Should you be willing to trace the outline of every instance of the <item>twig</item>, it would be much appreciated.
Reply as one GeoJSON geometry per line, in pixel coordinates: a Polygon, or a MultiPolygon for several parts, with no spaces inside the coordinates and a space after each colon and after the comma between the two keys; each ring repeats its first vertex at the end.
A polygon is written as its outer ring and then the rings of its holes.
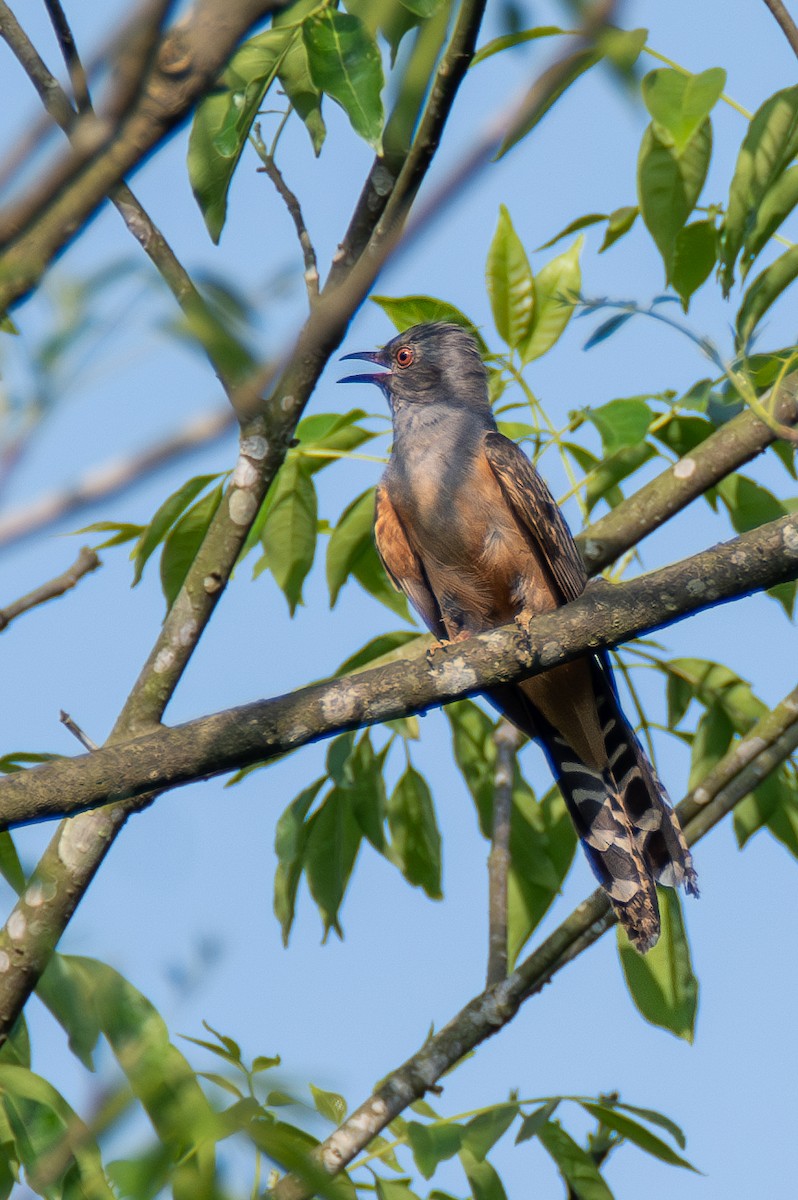
{"type": "Polygon", "coordinates": [[[267,152],[256,127],[256,145],[263,164],[258,171],[267,175],[285,204],[294,223],[303,255],[305,271],[304,277],[311,306],[319,296],[319,274],[315,250],[306,226],[299,201],[295,193],[289,188],[272,155],[267,152]]]}
{"type": "Polygon", "coordinates": [[[113,458],[92,468],[82,477],[64,490],[44,494],[30,503],[0,515],[0,548],[11,545],[70,517],[99,502],[115,497],[180,456],[188,454],[219,439],[232,430],[236,423],[232,409],[226,405],[194,417],[175,433],[126,458],[113,458]]]}
{"type": "MultiPolygon", "coordinates": [[[[264,763],[287,751],[346,730],[389,720],[535,675],[589,651],[609,647],[741,595],[798,576],[798,515],[790,515],[675,564],[620,585],[594,583],[579,599],[558,610],[537,616],[526,633],[513,623],[439,650],[430,665],[422,648],[416,656],[190,721],[178,726],[143,733],[141,725],[87,758],[65,759],[0,779],[0,808],[5,826],[60,816],[178,786],[255,763],[264,763]]],[[[144,700],[153,703],[152,691],[144,678],[144,700]]]]}
{"type": "MultiPolygon", "coordinates": [[[[0,310],[4,310],[27,294],[37,284],[47,266],[81,230],[114,186],[160,144],[215,82],[234,47],[255,22],[284,5],[286,0],[237,0],[234,7],[226,0],[204,0],[164,35],[139,100],[118,128],[104,129],[101,121],[102,141],[92,145],[89,155],[72,154],[66,174],[57,166],[53,176],[55,189],[38,189],[28,202],[14,208],[12,226],[15,239],[0,260],[0,310]]],[[[81,125],[91,118],[81,117],[81,125]]]]}
{"type": "MultiPolygon", "coordinates": [[[[228,397],[232,401],[235,385],[250,364],[245,350],[219,320],[204,299],[160,230],[126,184],[121,182],[110,190],[109,196],[129,230],[143,248],[171,291],[186,316],[190,330],[203,347],[228,397]]],[[[77,131],[72,110],[67,97],[49,71],[25,33],[16,21],[4,22],[0,19],[0,32],[25,70],[43,101],[51,104],[53,117],[71,140],[83,135],[83,130],[77,131]],[[63,111],[71,114],[62,120],[63,111]]],[[[84,113],[93,113],[87,92],[84,113]]],[[[61,8],[57,0],[48,0],[48,4],[61,8]]],[[[5,6],[0,0],[0,18],[5,6]]]]}
{"type": "Polygon", "coordinates": [[[794,53],[798,56],[798,28],[781,0],[763,0],[779,25],[794,53]]]}
{"type": "Polygon", "coordinates": [[[503,718],[499,721],[493,736],[496,753],[494,781],[491,846],[488,862],[489,886],[489,948],[486,987],[506,979],[508,959],[508,879],[510,864],[510,836],[515,757],[521,741],[521,735],[510,722],[503,718]]]}
{"type": "MultiPolygon", "coordinates": [[[[373,1095],[353,1113],[311,1156],[311,1167],[320,1163],[331,1176],[346,1168],[363,1148],[412,1102],[420,1098],[466,1054],[506,1025],[515,1015],[522,1003],[542,990],[555,974],[601,937],[616,921],[605,894],[598,890],[577,907],[547,939],[521,963],[506,981],[490,987],[470,1002],[402,1066],[390,1073],[373,1095]]],[[[307,1200],[313,1189],[298,1175],[290,1172],[277,1183],[271,1194],[273,1200],[307,1200]]],[[[734,780],[738,800],[759,782],[756,757],[747,765],[741,766],[734,780]]],[[[726,814],[717,809],[708,828],[699,832],[688,831],[688,840],[692,845],[726,814]]],[[[798,724],[794,713],[785,720],[784,735],[798,741],[798,724]]],[[[759,742],[759,723],[744,741],[759,742]]],[[[725,792],[720,790],[715,796],[721,806],[725,792]]],[[[723,769],[726,757],[717,766],[723,769]]],[[[727,757],[735,757],[735,749],[727,757]]]]}
{"type": "Polygon", "coordinates": [[[26,595],[0,610],[0,631],[5,630],[12,621],[21,614],[62,595],[76,586],[80,579],[101,566],[101,561],[94,550],[88,547],[83,547],[74,563],[63,573],[36,588],[26,595]]]}
{"type": "Polygon", "coordinates": [[[86,75],[75,42],[73,34],[59,0],[45,0],[45,4],[59,44],[68,72],[78,113],[84,113],[91,110],[91,104],[86,75]]]}
{"type": "Polygon", "coordinates": [[[96,751],[99,747],[81,728],[68,713],[61,709],[59,718],[61,722],[76,739],[83,745],[85,749],[91,752],[96,751]]]}

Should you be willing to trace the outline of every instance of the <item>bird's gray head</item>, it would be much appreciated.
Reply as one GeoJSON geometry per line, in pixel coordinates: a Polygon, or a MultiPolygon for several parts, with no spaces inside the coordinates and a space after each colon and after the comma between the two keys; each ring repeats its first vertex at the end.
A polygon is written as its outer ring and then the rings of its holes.
{"type": "Polygon", "coordinates": [[[348,376],[338,382],[369,382],[378,385],[387,397],[394,411],[407,405],[443,405],[454,408],[490,413],[486,373],[475,338],[460,326],[449,323],[434,322],[415,325],[393,339],[379,351],[348,354],[345,359],[363,359],[385,368],[384,372],[348,376]]]}

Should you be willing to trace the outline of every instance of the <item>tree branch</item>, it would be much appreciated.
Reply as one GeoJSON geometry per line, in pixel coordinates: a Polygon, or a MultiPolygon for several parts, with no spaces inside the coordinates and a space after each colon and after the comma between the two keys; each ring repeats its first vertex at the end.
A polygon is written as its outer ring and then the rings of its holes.
{"type": "Polygon", "coordinates": [[[85,163],[77,156],[74,179],[59,179],[56,196],[38,197],[28,210],[15,213],[13,230],[3,231],[17,238],[0,259],[0,311],[24,297],[36,284],[49,264],[83,227],[114,186],[133,169],[183,120],[197,100],[213,85],[237,43],[254,23],[285,5],[285,0],[198,0],[189,16],[171,28],[163,38],[139,98],[128,116],[102,147],[94,146],[91,161],[85,163]]]}
{"type": "Polygon", "coordinates": [[[795,55],[798,56],[798,28],[781,0],[763,0],[779,25],[795,55]]]}
{"type": "Polygon", "coordinates": [[[78,113],[89,111],[91,107],[86,74],[76,46],[73,34],[63,9],[59,0],[45,0],[45,4],[67,68],[78,113]]]}
{"type": "Polygon", "coordinates": [[[60,596],[77,585],[81,578],[100,567],[101,561],[94,550],[83,546],[74,564],[62,573],[19,599],[0,609],[0,631],[4,630],[18,616],[50,600],[60,596]]]}
{"type": "Polygon", "coordinates": [[[310,303],[314,303],[319,293],[319,274],[316,253],[305,222],[300,203],[296,195],[288,186],[272,155],[268,152],[260,136],[260,128],[256,126],[258,154],[263,164],[258,171],[267,175],[286,207],[295,227],[304,261],[304,277],[310,303]]]}
{"type": "Polygon", "coordinates": [[[30,503],[10,510],[0,518],[0,548],[16,543],[101,501],[118,495],[178,457],[192,452],[230,432],[237,423],[230,405],[194,416],[177,432],[126,458],[113,458],[92,468],[83,476],[64,490],[47,493],[30,503]]]}
{"type": "Polygon", "coordinates": [[[265,762],[285,752],[344,730],[378,723],[534,675],[589,651],[604,648],[655,630],[722,602],[798,577],[798,515],[792,514],[685,560],[617,586],[597,581],[579,599],[557,610],[536,617],[527,632],[514,625],[504,626],[437,651],[431,664],[424,656],[395,662],[269,700],[263,700],[107,746],[88,757],[61,760],[0,779],[0,809],[5,827],[67,814],[185,784],[257,762],[265,762]]]}
{"type": "MultiPolygon", "coordinates": [[[[463,1057],[510,1022],[524,1001],[541,991],[554,975],[602,936],[616,921],[605,894],[598,889],[572,912],[552,934],[516,968],[507,980],[488,988],[469,1003],[402,1066],[390,1073],[373,1095],[315,1150],[312,1159],[333,1176],[346,1167],[396,1116],[426,1092],[463,1057]]],[[[753,727],[745,739],[724,758],[700,786],[709,790],[718,786],[711,796],[715,809],[705,808],[706,828],[687,826],[687,842],[694,844],[760,782],[759,756],[768,756],[768,772],[787,757],[798,742],[798,718],[795,700],[779,705],[782,733],[765,752],[755,749],[761,746],[760,726],[769,721],[771,713],[753,727]],[[738,752],[743,746],[747,751],[741,758],[738,752]]],[[[271,1189],[271,1200],[307,1200],[315,1189],[296,1173],[288,1173],[271,1189]]],[[[684,816],[681,804],[677,811],[684,816]]]]}
{"type": "MultiPolygon", "coordinates": [[[[749,408],[713,433],[686,455],[581,533],[575,539],[590,574],[599,572],[726,476],[761,453],[777,439],[777,434],[749,408]]],[[[792,425],[798,421],[798,371],[786,378],[775,397],[771,392],[762,400],[778,423],[792,425]]]]}
{"type": "Polygon", "coordinates": [[[508,880],[510,865],[510,834],[512,801],[516,754],[522,739],[518,730],[507,719],[501,719],[493,736],[496,753],[494,780],[491,846],[488,862],[489,888],[489,949],[486,986],[498,983],[507,977],[508,949],[508,880]]]}

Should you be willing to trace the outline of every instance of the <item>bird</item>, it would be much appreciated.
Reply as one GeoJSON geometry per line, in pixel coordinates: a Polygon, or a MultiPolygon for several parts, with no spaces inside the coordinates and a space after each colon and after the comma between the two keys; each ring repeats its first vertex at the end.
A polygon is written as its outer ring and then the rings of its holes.
{"type": "MultiPolygon", "coordinates": [[[[543,479],[519,446],[499,431],[490,405],[486,369],[474,336],[460,324],[429,321],[406,329],[378,350],[344,355],[374,364],[380,371],[345,376],[340,383],[375,383],[387,399],[392,416],[393,444],[387,467],[376,489],[374,531],[377,550],[391,582],[404,594],[437,640],[445,645],[514,621],[522,625],[577,598],[588,584],[583,562],[564,518],[543,479]]],[[[541,745],[560,788],[589,863],[633,946],[643,954],[655,944],[661,932],[656,883],[698,895],[697,878],[690,852],[666,792],[621,707],[608,654],[589,654],[517,683],[487,689],[486,698],[518,728],[541,745]]]]}

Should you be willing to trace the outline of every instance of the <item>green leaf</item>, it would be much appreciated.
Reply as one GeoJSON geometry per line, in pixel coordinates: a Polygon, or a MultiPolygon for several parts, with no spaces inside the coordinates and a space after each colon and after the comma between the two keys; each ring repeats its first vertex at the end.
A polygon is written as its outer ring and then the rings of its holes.
{"type": "Polygon", "coordinates": [[[573,314],[573,305],[578,296],[581,286],[581,272],[579,257],[585,238],[580,235],[568,250],[543,266],[534,279],[534,312],[529,336],[519,348],[525,364],[543,355],[557,342],[573,314]]]}
{"type": "MultiPolygon", "coordinates": [[[[375,1176],[376,1191],[379,1200],[419,1200],[417,1194],[411,1190],[404,1180],[390,1180],[375,1176]]],[[[382,1156],[384,1162],[386,1157],[382,1156]]]]}
{"type": "Polygon", "coordinates": [[[613,211],[609,217],[604,239],[598,253],[603,253],[628,232],[633,226],[640,211],[637,206],[623,206],[613,211]]]}
{"type": "Polygon", "coordinates": [[[530,29],[509,34],[498,37],[487,43],[474,55],[470,63],[471,68],[500,52],[510,49],[530,41],[567,33],[563,29],[557,26],[550,25],[548,26],[538,26],[530,29]]]}
{"type": "Polygon", "coordinates": [[[622,968],[632,999],[643,1017],[651,1023],[667,1030],[689,1042],[693,1040],[698,998],[698,981],[693,973],[688,942],[677,891],[669,889],[658,889],[662,929],[659,940],[644,957],[632,947],[623,931],[618,927],[618,947],[622,968]]]}
{"type": "Polygon", "coordinates": [[[0,834],[0,874],[19,896],[24,889],[26,884],[26,877],[20,862],[12,836],[9,832],[4,830],[0,834]]]}
{"type": "Polygon", "coordinates": [[[688,310],[690,299],[708,278],[715,264],[717,240],[714,222],[710,220],[692,222],[678,232],[674,242],[670,273],[671,283],[680,297],[684,311],[688,310]]]}
{"type": "Polygon", "coordinates": [[[721,237],[721,280],[725,296],[734,282],[734,263],[746,236],[754,226],[757,211],[765,195],[776,183],[798,153],[798,85],[774,93],[754,114],[742,143],[731,185],[721,237]]]}
{"type": "Polygon", "coordinates": [[[745,350],[761,319],[779,296],[798,276],[798,246],[793,246],[760,273],[745,292],[736,321],[736,344],[739,349],[745,350]]]}
{"type": "Polygon", "coordinates": [[[388,854],[384,827],[386,812],[386,797],[383,770],[387,749],[378,754],[374,751],[368,731],[365,731],[351,754],[345,772],[345,782],[350,794],[353,814],[361,831],[380,854],[388,854]]]}
{"type": "Polygon", "coordinates": [[[644,102],[655,123],[669,134],[677,153],[683,152],[712,110],[720,97],[726,82],[726,72],[720,68],[712,68],[696,75],[683,73],[669,68],[654,70],[643,78],[641,86],[644,102]]]}
{"type": "Polygon", "coordinates": [[[345,1100],[340,1094],[331,1092],[317,1087],[311,1083],[309,1087],[312,1094],[315,1108],[325,1118],[337,1126],[344,1121],[347,1111],[347,1105],[345,1100]]]}
{"type": "Polygon", "coordinates": [[[411,1120],[407,1127],[408,1141],[417,1167],[426,1180],[431,1178],[440,1163],[454,1156],[460,1149],[464,1132],[458,1124],[444,1122],[432,1125],[424,1125],[411,1120]]]}
{"type": "Polygon", "coordinates": [[[285,596],[292,616],[302,602],[302,586],[314,562],[317,533],[317,498],[311,472],[302,459],[289,457],[281,469],[274,485],[275,493],[261,533],[264,555],[255,568],[256,574],[267,566],[285,596]]]}
{"type": "Polygon", "coordinates": [[[126,543],[139,537],[144,530],[144,526],[127,523],[121,523],[105,521],[95,523],[71,532],[78,534],[92,532],[113,532],[113,536],[98,544],[94,548],[98,550],[126,543]]]}
{"type": "Polygon", "coordinates": [[[680,1127],[668,1117],[654,1110],[633,1106],[617,1100],[616,1107],[637,1116],[650,1123],[665,1129],[681,1149],[686,1149],[686,1138],[680,1127]]]}
{"type": "Polygon", "coordinates": [[[795,778],[791,777],[788,788],[783,787],[780,792],[779,803],[768,813],[767,826],[772,835],[784,845],[794,857],[798,858],[798,798],[796,794],[795,778]]]}
{"type": "Polygon", "coordinates": [[[202,491],[212,482],[219,478],[219,473],[194,477],[189,480],[168,497],[157,510],[150,522],[144,529],[133,552],[135,567],[133,586],[139,582],[146,562],[182,514],[202,491]]]}
{"type": "Polygon", "coordinates": [[[752,213],[752,222],[745,232],[742,255],[740,260],[741,276],[745,278],[753,262],[776,231],[798,203],[798,166],[791,166],[779,177],[765,193],[761,202],[752,213]]]}
{"type": "Polygon", "coordinates": [[[330,413],[314,414],[301,420],[295,433],[299,445],[291,451],[289,457],[301,457],[303,468],[313,475],[335,460],[338,454],[352,451],[378,435],[355,423],[367,415],[362,409],[354,409],[345,414],[330,413]],[[330,458],[318,457],[318,452],[330,451],[330,458]],[[315,452],[312,457],[308,451],[315,452]]]}
{"type": "Polygon", "coordinates": [[[318,158],[326,136],[326,128],[321,111],[322,92],[315,84],[311,75],[307,51],[304,42],[296,37],[283,57],[278,72],[279,82],[288,100],[303,122],[310,138],[314,153],[318,158]]]}
{"type": "Polygon", "coordinates": [[[25,1171],[27,1186],[45,1197],[63,1196],[78,1197],[82,1200],[114,1200],[114,1195],[103,1170],[99,1147],[89,1128],[80,1119],[60,1094],[44,1079],[23,1067],[0,1062],[0,1097],[9,1125],[13,1131],[15,1150],[25,1171]],[[49,1160],[51,1164],[54,1158],[62,1168],[55,1179],[40,1173],[49,1160]]]}
{"type": "Polygon", "coordinates": [[[659,250],[665,266],[666,280],[670,283],[674,248],[677,236],[693,210],[702,190],[711,157],[712,139],[711,122],[705,120],[681,152],[652,125],[647,128],[642,141],[638,161],[638,192],[640,209],[643,219],[659,250]]]}
{"type": "Polygon", "coordinates": [[[524,1118],[516,1139],[516,1145],[537,1136],[541,1128],[548,1123],[550,1118],[556,1110],[560,1102],[560,1098],[553,1098],[542,1105],[524,1118]]]}
{"type": "Polygon", "coordinates": [[[172,605],[180,590],[213,518],[222,500],[223,486],[219,485],[189,509],[171,530],[165,540],[160,563],[160,573],[162,589],[168,608],[172,605]]]}
{"type": "Polygon", "coordinates": [[[188,167],[190,182],[212,240],[217,244],[225,222],[229,187],[253,122],[266,92],[274,80],[283,55],[295,36],[293,31],[272,29],[258,35],[243,45],[232,58],[222,77],[222,88],[214,91],[201,100],[196,110],[189,140],[188,167]]]}
{"type": "Polygon", "coordinates": [[[274,885],[274,912],[281,925],[283,944],[287,946],[294,918],[296,896],[304,862],[304,856],[307,843],[307,826],[304,819],[326,779],[322,777],[298,794],[278,820],[275,832],[275,849],[278,859],[274,885]]]}
{"type": "Polygon", "coordinates": [[[375,489],[372,487],[363,492],[349,504],[342,514],[329,540],[326,559],[326,569],[331,609],[335,606],[341,587],[353,573],[356,562],[372,547],[375,504],[375,489]]]}
{"type": "Polygon", "coordinates": [[[597,408],[587,410],[586,417],[594,424],[601,436],[604,454],[608,457],[628,446],[635,446],[645,439],[653,419],[653,413],[645,401],[636,397],[613,400],[597,408]]]}
{"type": "Polygon", "coordinates": [[[370,667],[407,657],[407,649],[417,643],[423,635],[414,632],[403,630],[380,635],[370,641],[359,650],[344,661],[334,673],[335,677],[356,673],[370,667]]]}
{"type": "Polygon", "coordinates": [[[578,218],[572,221],[551,238],[536,248],[539,251],[549,248],[565,237],[604,220],[610,219],[608,214],[604,213],[591,213],[578,218]]]}
{"type": "Polygon", "coordinates": [[[384,118],[381,95],[384,82],[381,57],[375,41],[358,18],[326,7],[303,23],[302,32],[311,76],[317,88],[329,96],[344,109],[354,130],[370,144],[377,153],[381,153],[381,140],[384,118]]]}
{"type": "Polygon", "coordinates": [[[360,828],[356,822],[347,790],[336,786],[332,788],[319,809],[309,820],[305,853],[305,870],[311,894],[319,909],[323,921],[325,940],[331,928],[342,938],[343,934],[338,918],[339,911],[357,855],[361,840],[360,828]]]}
{"type": "Polygon", "coordinates": [[[511,349],[517,349],[527,341],[532,326],[534,299],[534,286],[532,272],[523,246],[514,228],[507,208],[501,204],[498,224],[488,252],[486,267],[486,280],[495,326],[501,337],[511,349]]]}
{"type": "Polygon", "coordinates": [[[717,492],[727,509],[734,529],[739,533],[747,532],[787,514],[788,510],[783,503],[769,491],[749,478],[739,474],[732,474],[721,481],[717,488],[717,492]]]}
{"type": "Polygon", "coordinates": [[[490,1111],[479,1114],[470,1120],[464,1130],[463,1144],[478,1161],[482,1161],[511,1125],[519,1113],[519,1106],[513,1102],[505,1105],[499,1105],[490,1111]]]}
{"type": "Polygon", "coordinates": [[[613,1200],[612,1195],[590,1154],[579,1146],[556,1121],[547,1121],[538,1131],[538,1139],[554,1161],[566,1185],[577,1200],[613,1200]]]}
{"type": "Polygon", "coordinates": [[[422,887],[430,898],[441,899],[441,840],[435,817],[432,797],[425,779],[409,765],[398,782],[388,802],[387,813],[393,852],[405,878],[413,885],[422,887]]]}
{"type": "Polygon", "coordinates": [[[466,329],[476,340],[483,356],[488,355],[488,348],[477,327],[462,311],[445,301],[422,295],[414,295],[401,298],[393,298],[373,295],[369,298],[382,309],[400,333],[416,324],[432,322],[447,322],[459,325],[466,329]]]}
{"type": "Polygon", "coordinates": [[[488,1161],[479,1161],[467,1148],[463,1147],[460,1152],[459,1156],[471,1189],[472,1200],[507,1200],[506,1193],[500,1178],[494,1167],[488,1161]]]}
{"type": "Polygon", "coordinates": [[[626,324],[635,314],[630,311],[625,311],[616,314],[600,324],[585,342],[583,348],[586,352],[605,341],[626,324]]]}
{"type": "Polygon", "coordinates": [[[93,1055],[101,1030],[100,1026],[88,993],[79,960],[74,961],[70,955],[53,954],[36,987],[36,994],[67,1034],[70,1050],[88,1070],[94,1071],[93,1055]]]}
{"type": "Polygon", "coordinates": [[[634,1120],[606,1105],[584,1101],[579,1101],[583,1108],[599,1122],[654,1157],[670,1165],[683,1167],[692,1171],[697,1171],[688,1161],[680,1156],[660,1138],[634,1120]]]}

